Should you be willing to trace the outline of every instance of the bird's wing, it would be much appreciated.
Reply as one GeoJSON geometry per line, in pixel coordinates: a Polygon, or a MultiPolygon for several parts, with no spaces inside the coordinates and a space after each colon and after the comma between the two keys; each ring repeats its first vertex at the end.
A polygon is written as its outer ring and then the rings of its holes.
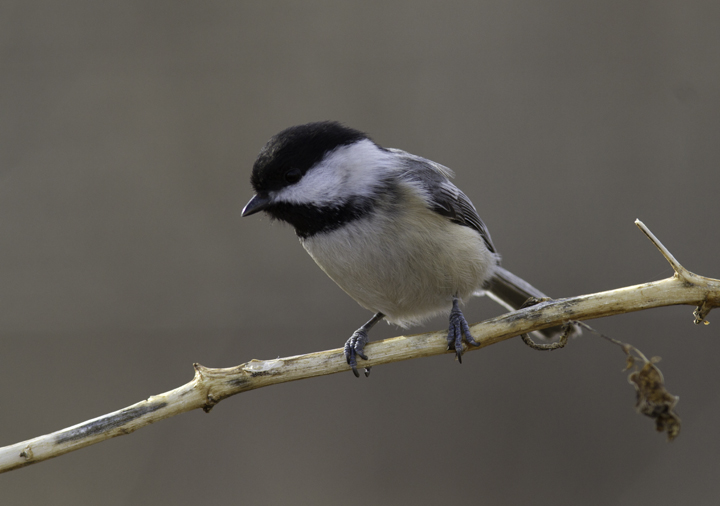
{"type": "Polygon", "coordinates": [[[389,150],[403,158],[407,169],[402,175],[420,185],[426,193],[430,196],[432,203],[431,209],[441,215],[460,225],[474,229],[482,236],[490,252],[496,252],[487,228],[479,216],[474,206],[468,197],[449,180],[455,175],[449,168],[427,159],[396,149],[389,150]]]}

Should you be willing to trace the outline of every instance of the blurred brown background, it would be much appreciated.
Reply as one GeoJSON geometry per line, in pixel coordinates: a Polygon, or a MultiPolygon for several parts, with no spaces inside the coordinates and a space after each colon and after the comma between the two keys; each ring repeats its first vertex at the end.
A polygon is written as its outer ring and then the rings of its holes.
{"type": "MultiPolygon", "coordinates": [[[[337,347],[370,315],[325,277],[299,245],[291,229],[258,217],[240,219],[240,211],[251,195],[249,173],[256,154],[269,136],[292,124],[332,118],[370,133],[381,145],[401,148],[448,165],[485,220],[508,268],[550,294],[568,297],[668,277],[671,268],[632,223],[640,217],[689,270],[720,278],[718,225],[720,169],[720,4],[716,0],[600,2],[503,0],[424,2],[221,1],[69,2],[2,2],[0,18],[0,445],[12,444],[108,413],[191,380],[193,362],[222,366],[337,347]]],[[[468,355],[461,367],[449,355],[375,368],[370,378],[357,380],[349,373],[258,390],[222,402],[208,416],[198,410],[69,455],[0,476],[3,503],[146,505],[231,501],[246,504],[450,504],[541,505],[718,504],[720,314],[710,313],[711,326],[693,326],[690,306],[654,310],[593,322],[599,329],[659,357],[670,391],[681,397],[682,434],[672,445],[654,431],[652,421],[634,413],[634,390],[627,382],[622,351],[586,334],[555,354],[536,353],[515,339],[468,355]]],[[[465,309],[475,322],[503,311],[489,300],[473,299],[465,309]]],[[[374,340],[401,332],[383,324],[371,334],[374,340]]],[[[414,331],[444,328],[441,317],[414,331]]]]}

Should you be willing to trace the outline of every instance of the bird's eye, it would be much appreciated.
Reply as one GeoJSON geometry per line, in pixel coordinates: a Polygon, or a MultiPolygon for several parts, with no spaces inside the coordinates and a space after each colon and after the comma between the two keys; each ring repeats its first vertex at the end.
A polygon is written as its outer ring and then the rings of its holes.
{"type": "Polygon", "coordinates": [[[294,168],[289,168],[284,174],[284,178],[287,183],[293,184],[299,181],[302,177],[302,173],[300,169],[294,168]]]}

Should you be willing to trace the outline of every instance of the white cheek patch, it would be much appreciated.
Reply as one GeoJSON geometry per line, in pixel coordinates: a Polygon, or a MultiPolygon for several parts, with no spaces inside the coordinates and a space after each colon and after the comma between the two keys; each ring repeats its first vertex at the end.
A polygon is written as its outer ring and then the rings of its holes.
{"type": "Polygon", "coordinates": [[[309,170],[299,182],[276,192],[271,193],[271,197],[277,202],[285,202],[299,204],[336,204],[347,200],[352,197],[371,197],[383,175],[396,170],[393,166],[393,155],[381,149],[369,140],[363,140],[353,144],[340,147],[328,154],[315,166],[309,170]]]}

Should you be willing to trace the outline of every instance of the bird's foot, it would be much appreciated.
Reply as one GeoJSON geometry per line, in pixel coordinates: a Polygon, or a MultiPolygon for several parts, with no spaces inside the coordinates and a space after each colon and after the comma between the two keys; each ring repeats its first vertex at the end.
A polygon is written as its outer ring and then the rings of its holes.
{"type": "Polygon", "coordinates": [[[448,350],[455,350],[458,362],[462,364],[463,345],[462,343],[464,335],[466,343],[473,346],[479,346],[479,343],[475,341],[470,331],[469,326],[463,314],[458,305],[458,297],[453,297],[453,307],[450,313],[449,322],[449,329],[447,338],[448,344],[448,350]]]}
{"type": "MultiPolygon", "coordinates": [[[[355,376],[360,377],[357,369],[357,357],[367,360],[368,359],[364,352],[364,348],[368,341],[367,331],[363,328],[361,328],[354,332],[352,336],[346,341],[344,348],[344,354],[349,365],[350,365],[355,376]]],[[[365,375],[368,376],[370,372],[370,368],[365,368],[365,375]]]]}
{"type": "MultiPolygon", "coordinates": [[[[344,348],[344,354],[349,365],[350,365],[355,376],[360,377],[357,369],[357,357],[367,360],[368,359],[364,352],[364,348],[368,341],[367,329],[360,328],[346,341],[344,348]]],[[[365,377],[369,376],[370,368],[365,368],[365,377]]]]}
{"type": "MultiPolygon", "coordinates": [[[[357,366],[357,356],[368,361],[368,357],[364,354],[364,348],[368,341],[368,331],[379,321],[385,316],[381,313],[377,313],[373,318],[356,331],[353,334],[346,342],[344,348],[344,352],[348,365],[350,365],[355,376],[359,377],[357,366]]],[[[364,373],[366,377],[370,374],[370,367],[364,367],[364,373]]]]}

